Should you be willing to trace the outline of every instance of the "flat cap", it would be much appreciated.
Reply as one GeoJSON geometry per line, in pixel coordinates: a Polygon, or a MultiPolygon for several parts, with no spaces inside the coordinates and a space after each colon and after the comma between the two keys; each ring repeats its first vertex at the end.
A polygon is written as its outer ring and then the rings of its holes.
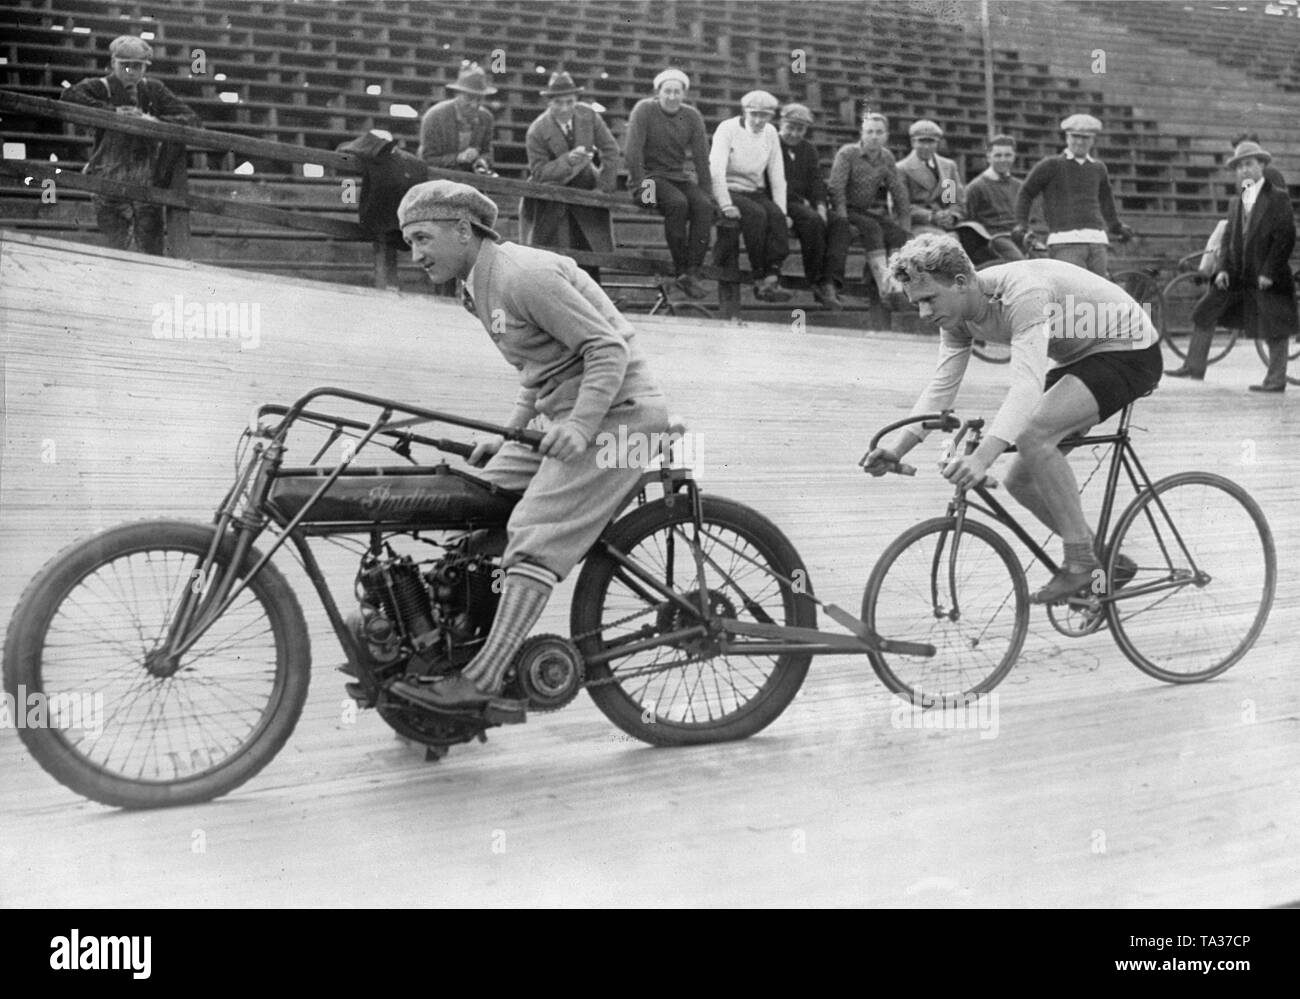
{"type": "Polygon", "coordinates": [[[1099,119],[1091,115],[1080,113],[1068,117],[1061,122],[1060,127],[1063,132],[1072,133],[1094,135],[1102,131],[1102,124],[1099,119]]]}
{"type": "Polygon", "coordinates": [[[152,61],[153,50],[151,46],[144,40],[135,36],[124,35],[116,38],[110,43],[109,52],[111,58],[118,58],[126,60],[142,60],[146,62],[152,61]]]}
{"type": "Polygon", "coordinates": [[[682,71],[678,69],[670,67],[662,71],[654,77],[653,84],[653,89],[657,92],[662,84],[667,81],[674,80],[680,83],[684,89],[689,89],[690,84],[688,76],[682,71]]]}
{"type": "Polygon", "coordinates": [[[942,138],[943,132],[939,125],[933,121],[926,119],[915,121],[910,127],[908,133],[910,138],[923,137],[942,138]]]}
{"type": "Polygon", "coordinates": [[[495,241],[501,238],[494,228],[498,213],[497,205],[488,197],[469,185],[446,180],[434,180],[418,184],[409,189],[400,202],[397,212],[400,225],[404,227],[417,222],[466,220],[481,233],[495,241]]]}
{"type": "Polygon", "coordinates": [[[783,108],[780,115],[780,119],[809,126],[814,125],[814,117],[809,108],[804,105],[796,103],[790,103],[783,108]]]}
{"type": "Polygon", "coordinates": [[[779,102],[771,93],[761,90],[756,90],[746,93],[741,100],[742,110],[751,111],[765,111],[774,114],[779,107],[779,102]]]}

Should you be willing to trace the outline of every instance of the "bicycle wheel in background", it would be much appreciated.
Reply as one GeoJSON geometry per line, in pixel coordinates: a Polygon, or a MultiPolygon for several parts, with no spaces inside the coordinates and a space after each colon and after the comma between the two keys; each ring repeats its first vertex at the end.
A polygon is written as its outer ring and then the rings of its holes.
{"type": "Polygon", "coordinates": [[[958,536],[953,518],[939,517],[912,526],[888,546],[873,569],[864,593],[862,620],[883,638],[932,644],[937,654],[930,658],[872,652],[868,654],[876,674],[888,689],[926,707],[959,696],[989,692],[1007,675],[1020,654],[1028,628],[1028,592],[1024,573],[1010,545],[986,524],[967,520],[958,536]]]}
{"type": "Polygon", "coordinates": [[[972,351],[976,357],[988,363],[997,364],[1004,364],[1009,363],[1011,356],[1010,344],[992,343],[976,340],[972,346],[972,351]]]}
{"type": "Polygon", "coordinates": [[[1157,279],[1147,272],[1138,270],[1125,270],[1115,274],[1111,281],[1121,287],[1146,310],[1157,330],[1165,337],[1166,326],[1165,303],[1161,287],[1157,279]]]}
{"type": "Polygon", "coordinates": [[[665,310],[667,314],[676,317],[707,319],[715,318],[714,313],[707,307],[691,302],[684,301],[674,302],[670,300],[666,305],[665,310]]]}
{"type": "MultiPolygon", "coordinates": [[[[1300,357],[1300,337],[1293,337],[1290,342],[1288,353],[1288,366],[1286,378],[1287,382],[1293,385],[1300,385],[1300,372],[1296,372],[1293,366],[1300,357]]],[[[1268,361],[1268,352],[1267,341],[1260,338],[1255,338],[1255,347],[1260,360],[1267,365],[1268,361]]]]}
{"type": "MultiPolygon", "coordinates": [[[[1196,304],[1209,288],[1211,280],[1198,272],[1188,272],[1176,276],[1166,285],[1163,294],[1165,325],[1162,332],[1166,344],[1172,352],[1182,360],[1186,359],[1187,346],[1193,330],[1192,313],[1196,304]]],[[[1230,352],[1239,334],[1239,329],[1217,327],[1206,364],[1214,364],[1230,352]]]]}
{"type": "Polygon", "coordinates": [[[1107,606],[1108,621],[1119,647],[1138,668],[1161,681],[1180,683],[1201,681],[1220,674],[1240,660],[1257,640],[1273,604],[1276,582],[1276,557],[1272,535],[1261,509],[1243,488],[1222,476],[1201,472],[1186,472],[1167,477],[1139,495],[1120,517],[1108,551],[1108,573],[1115,579],[1119,552],[1136,563],[1136,572],[1107,606]]]}
{"type": "MultiPolygon", "coordinates": [[[[716,632],[682,637],[587,666],[588,692],[600,710],[624,732],[653,745],[703,744],[746,738],[773,722],[796,696],[810,665],[810,654],[745,654],[746,639],[737,638],[724,650],[716,632]]],[[[728,499],[704,495],[700,548],[702,571],[695,558],[691,501],[680,494],[670,508],[662,499],[639,507],[616,522],[604,536],[615,548],[695,605],[703,596],[716,616],[750,622],[816,628],[816,608],[810,597],[796,593],[789,580],[806,583],[807,573],[796,551],[780,529],[756,511],[728,499]]],[[[686,632],[701,623],[701,617],[663,598],[598,547],[587,557],[576,584],[571,607],[572,639],[586,659],[665,634],[686,632]]]]}

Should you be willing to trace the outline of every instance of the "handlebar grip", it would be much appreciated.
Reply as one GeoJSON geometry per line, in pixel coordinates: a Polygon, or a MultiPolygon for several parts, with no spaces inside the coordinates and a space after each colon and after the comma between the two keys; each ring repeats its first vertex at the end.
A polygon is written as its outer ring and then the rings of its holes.
{"type": "Polygon", "coordinates": [[[949,431],[957,429],[961,424],[959,420],[954,416],[950,415],[946,415],[938,420],[928,420],[922,422],[922,429],[931,430],[949,431]]]}

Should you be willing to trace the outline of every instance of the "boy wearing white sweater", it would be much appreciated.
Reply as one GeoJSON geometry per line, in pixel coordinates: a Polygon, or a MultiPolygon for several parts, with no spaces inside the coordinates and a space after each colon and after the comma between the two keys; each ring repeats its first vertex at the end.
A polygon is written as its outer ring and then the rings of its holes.
{"type": "Polygon", "coordinates": [[[714,194],[724,217],[739,220],[755,282],[755,297],[762,301],[785,302],[793,296],[779,285],[782,264],[789,251],[785,174],[778,132],[771,123],[780,103],[766,91],[752,91],[741,98],[742,116],[723,121],[714,132],[709,160],[714,194]]]}

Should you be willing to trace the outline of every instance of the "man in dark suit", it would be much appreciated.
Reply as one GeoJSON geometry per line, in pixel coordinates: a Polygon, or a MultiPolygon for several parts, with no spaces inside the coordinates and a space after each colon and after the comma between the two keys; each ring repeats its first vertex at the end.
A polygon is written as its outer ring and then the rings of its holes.
{"type": "MultiPolygon", "coordinates": [[[[530,181],[609,193],[615,190],[619,159],[618,145],[596,109],[577,100],[582,90],[565,71],[552,74],[547,87],[539,93],[549,101],[548,109],[530,124],[526,138],[530,181]]],[[[602,208],[523,198],[520,205],[521,241],[526,245],[609,253],[615,249],[610,212],[602,208]]],[[[582,267],[594,280],[599,281],[599,267],[582,267]]]]}
{"type": "Polygon", "coordinates": [[[490,84],[484,70],[475,63],[464,61],[456,82],[446,86],[455,95],[430,107],[421,120],[418,155],[430,167],[461,170],[492,175],[492,144],[494,121],[491,112],[481,106],[483,99],[497,92],[490,84]]]}
{"type": "Polygon", "coordinates": [[[957,165],[953,160],[938,155],[937,150],[944,132],[935,122],[923,119],[913,123],[909,130],[913,150],[896,166],[907,184],[913,233],[951,231],[964,219],[966,203],[964,190],[957,165]]]}
{"type": "Polygon", "coordinates": [[[1242,192],[1232,200],[1223,247],[1223,264],[1210,287],[1193,310],[1194,329],[1185,365],[1167,373],[1171,376],[1203,380],[1215,325],[1239,323],[1248,335],[1265,338],[1269,348],[1268,370],[1262,384],[1249,386],[1252,392],[1281,392],[1285,390],[1289,340],[1297,331],[1298,322],[1294,280],[1288,262],[1297,240],[1294,219],[1288,193],[1275,187],[1263,173],[1272,156],[1256,142],[1241,141],[1226,166],[1235,169],[1242,192]]]}

